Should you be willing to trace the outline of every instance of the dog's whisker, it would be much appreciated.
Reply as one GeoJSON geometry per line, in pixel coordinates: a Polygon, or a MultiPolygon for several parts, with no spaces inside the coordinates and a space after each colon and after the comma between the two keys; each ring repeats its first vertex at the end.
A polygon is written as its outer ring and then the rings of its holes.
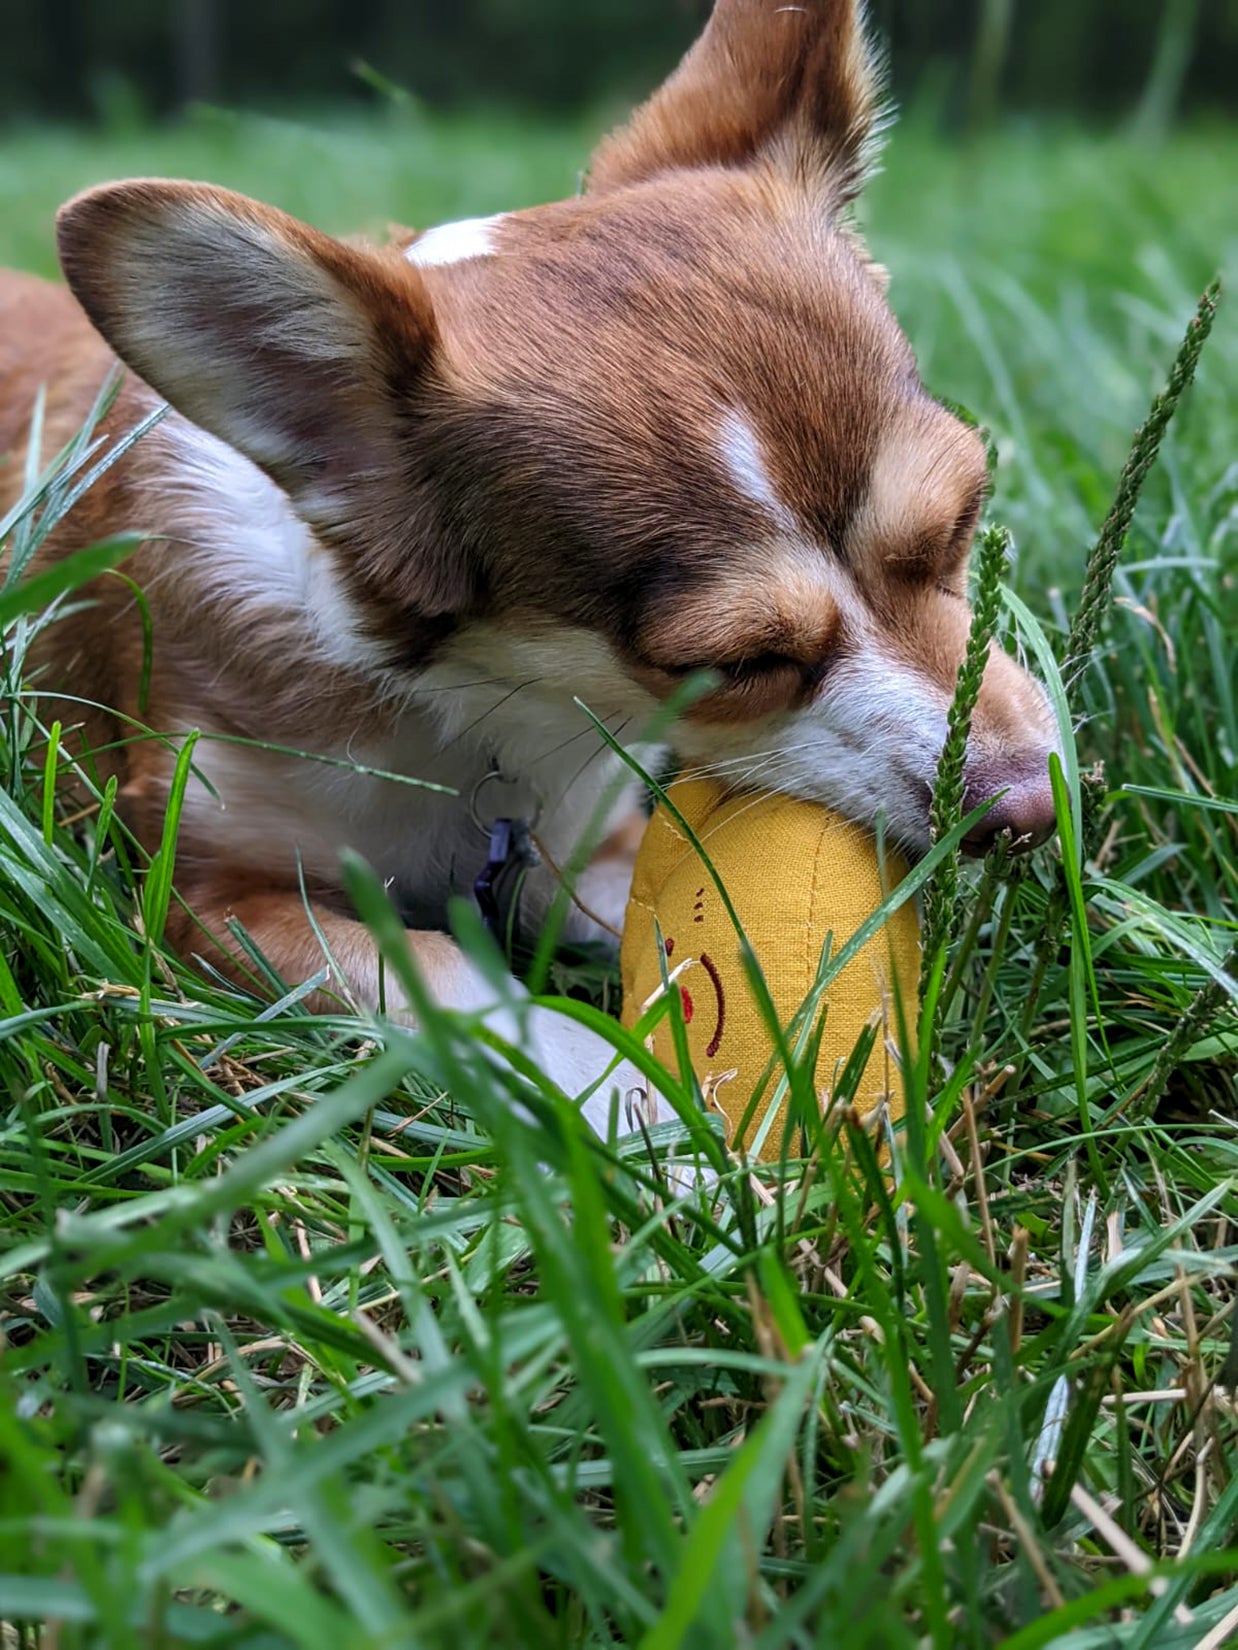
{"type": "Polygon", "coordinates": [[[444,684],[432,687],[424,687],[415,682],[411,689],[413,698],[429,697],[435,695],[487,687],[496,687],[508,685],[508,678],[495,678],[444,684]]]}
{"type": "Polygon", "coordinates": [[[538,685],[542,678],[532,678],[515,686],[464,728],[455,734],[448,740],[443,748],[451,748],[460,744],[513,699],[516,695],[530,687],[538,685]]]}
{"type": "MultiPolygon", "coordinates": [[[[534,759],[533,766],[538,766],[567,749],[573,744],[591,735],[596,736],[596,730],[590,725],[582,728],[561,742],[542,753],[534,759]]],[[[613,712],[599,719],[605,727],[616,716],[621,715],[621,712],[613,712]]],[[[631,722],[629,718],[621,725],[625,728],[631,722]]],[[[611,737],[619,738],[619,734],[615,733],[611,737]]]]}
{"type": "MultiPolygon", "coordinates": [[[[560,805],[572,789],[581,782],[585,774],[593,763],[609,753],[609,747],[603,742],[599,742],[597,748],[590,753],[586,760],[562,789],[556,806],[560,805]]],[[[629,716],[621,723],[619,728],[612,733],[612,737],[618,742],[632,720],[629,716]]]]}
{"type": "Polygon", "coordinates": [[[779,754],[776,750],[769,750],[749,753],[705,763],[692,761],[688,766],[693,774],[703,777],[720,777],[728,775],[734,771],[746,771],[755,764],[772,759],[779,754]]]}

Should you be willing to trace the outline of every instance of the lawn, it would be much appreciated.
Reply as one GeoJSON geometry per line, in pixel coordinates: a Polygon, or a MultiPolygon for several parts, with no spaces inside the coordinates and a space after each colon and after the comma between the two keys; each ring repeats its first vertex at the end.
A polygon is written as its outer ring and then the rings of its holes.
{"type": "MultiPolygon", "coordinates": [[[[0,735],[0,1616],[4,1649],[219,1645],[271,1650],[411,1650],[417,1646],[978,1647],[1159,1650],[1225,1644],[1238,1621],[1238,1446],[1230,1397],[1238,1170],[1238,309],[1224,307],[1135,514],[1099,648],[1061,687],[1083,777],[1062,811],[1074,841],[967,875],[887,1169],[834,1124],[807,1132],[805,1158],[757,1171],[726,1157],[700,1112],[614,1149],[592,1144],[560,1097],[528,1080],[523,1116],[461,1017],[434,1014],[419,1038],[306,1013],[296,991],[271,1006],[190,976],[159,951],[169,856],[136,879],[107,795],[87,820],[65,818],[54,796],[58,754],[20,677],[32,615],[9,613],[0,735]],[[720,1172],[714,1188],[674,1195],[659,1156],[684,1138],[720,1172]]],[[[1238,130],[1190,131],[1153,150],[1111,137],[1029,127],[949,148],[913,117],[897,129],[864,216],[929,384],[990,429],[996,474],[990,517],[1014,533],[1007,643],[1063,661],[1085,567],[1137,426],[1168,373],[1204,282],[1238,268],[1238,130]]],[[[436,118],[402,108],[387,116],[297,123],[206,113],[173,130],[11,134],[0,140],[0,261],[51,273],[51,211],[85,183],[137,172],[200,176],[257,194],[334,231],[487,212],[571,190],[592,128],[436,118]]],[[[20,550],[65,499],[62,481],[9,527],[20,550]]],[[[358,898],[383,928],[382,901],[359,872],[358,898]]],[[[562,962],[554,985],[598,977],[562,962]]]]}

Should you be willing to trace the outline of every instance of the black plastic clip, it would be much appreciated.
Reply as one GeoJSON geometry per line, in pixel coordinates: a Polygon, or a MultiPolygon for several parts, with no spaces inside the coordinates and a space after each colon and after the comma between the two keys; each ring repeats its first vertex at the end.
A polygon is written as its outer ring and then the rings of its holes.
{"type": "MultiPolygon", "coordinates": [[[[505,944],[513,913],[509,907],[506,922],[503,909],[505,888],[511,872],[521,870],[537,863],[539,859],[528,820],[502,817],[495,819],[489,830],[488,858],[472,887],[484,927],[501,945],[505,944]]],[[[512,891],[514,898],[519,886],[512,891]]]]}

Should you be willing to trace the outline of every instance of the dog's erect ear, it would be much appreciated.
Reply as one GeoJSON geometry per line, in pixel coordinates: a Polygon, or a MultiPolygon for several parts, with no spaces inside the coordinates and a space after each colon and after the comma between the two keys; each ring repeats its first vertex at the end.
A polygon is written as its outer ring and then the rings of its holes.
{"type": "MultiPolygon", "coordinates": [[[[225,441],[265,470],[287,492],[310,525],[343,541],[366,530],[409,536],[411,504],[401,484],[411,465],[400,439],[412,405],[426,396],[437,339],[433,311],[419,271],[398,257],[349,247],[271,208],[212,186],[160,181],[134,181],[90,190],[63,207],[58,220],[59,256],[69,285],[95,325],[125,362],[189,419],[225,441]]],[[[443,589],[434,601],[448,606],[453,597],[443,589]]]]}
{"type": "Polygon", "coordinates": [[[852,199],[861,190],[880,113],[881,78],[876,57],[864,27],[864,0],[801,0],[797,5],[775,0],[717,0],[709,25],[676,71],[626,125],[601,143],[590,168],[590,188],[600,190],[640,181],[677,167],[745,166],[763,157],[789,167],[812,188],[823,190],[840,203],[852,199]]]}

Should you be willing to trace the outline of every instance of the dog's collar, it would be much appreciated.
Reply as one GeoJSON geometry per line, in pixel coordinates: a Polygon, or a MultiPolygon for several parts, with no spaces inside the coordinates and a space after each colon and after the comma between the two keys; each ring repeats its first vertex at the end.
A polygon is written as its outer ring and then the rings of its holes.
{"type": "Polygon", "coordinates": [[[541,813],[541,799],[527,785],[504,774],[495,760],[477,782],[469,798],[469,817],[487,841],[487,859],[473,883],[473,892],[483,924],[505,951],[519,927],[519,899],[525,873],[540,862],[533,835],[541,813]]]}

